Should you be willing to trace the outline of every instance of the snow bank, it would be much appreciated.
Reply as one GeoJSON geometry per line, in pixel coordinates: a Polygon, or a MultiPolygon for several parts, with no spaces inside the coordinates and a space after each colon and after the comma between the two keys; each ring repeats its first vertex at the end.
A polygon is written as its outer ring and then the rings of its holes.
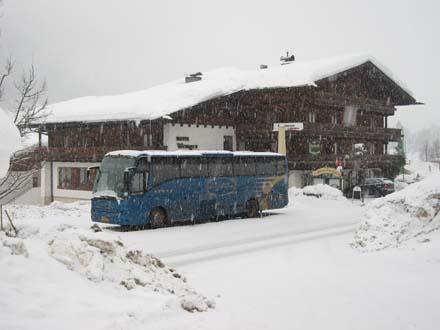
{"type": "MultiPolygon", "coordinates": [[[[48,109],[50,114],[45,121],[50,123],[59,122],[118,120],[141,120],[156,119],[162,117],[169,118],[169,114],[182,109],[190,107],[207,100],[214,98],[231,94],[243,90],[282,87],[290,87],[310,85],[314,86],[316,81],[326,77],[331,76],[370,61],[380,68],[392,79],[392,74],[372,57],[363,55],[352,55],[321,60],[305,61],[296,61],[284,66],[277,65],[264,70],[244,70],[229,68],[219,69],[203,73],[202,80],[190,83],[184,83],[184,78],[141,91],[119,95],[105,96],[92,96],[79,98],[68,101],[50,105],[48,109]]],[[[398,83],[404,89],[403,83],[398,83]]]]}
{"type": "Polygon", "coordinates": [[[303,194],[305,195],[318,197],[323,199],[332,200],[345,200],[345,198],[340,190],[339,190],[328,185],[322,184],[315,184],[317,185],[312,185],[304,187],[302,190],[303,194]]]}
{"type": "Polygon", "coordinates": [[[440,228],[440,175],[432,175],[419,182],[415,183],[400,191],[389,195],[383,198],[377,199],[366,206],[366,210],[359,228],[356,232],[352,246],[363,251],[371,251],[398,246],[403,242],[413,238],[430,232],[440,228]]]}
{"type": "MultiPolygon", "coordinates": [[[[85,210],[90,208],[90,203],[82,202],[67,204],[57,202],[48,207],[26,206],[10,207],[18,232],[18,237],[9,237],[0,232],[0,266],[2,270],[0,277],[10,277],[18,270],[6,266],[14,263],[16,257],[29,259],[28,265],[38,264],[38,267],[50,269],[54,261],[63,267],[57,269],[56,278],[65,280],[65,286],[79,286],[75,282],[82,278],[89,282],[94,291],[102,286],[109,287],[116,297],[127,295],[127,290],[135,299],[147,292],[150,300],[144,303],[155,305],[159,302],[165,301],[164,309],[171,303],[191,312],[202,312],[214,307],[215,303],[202,295],[189,286],[185,277],[174,269],[167,266],[159,259],[141,251],[128,248],[114,232],[96,232],[90,228],[90,220],[83,217],[89,213],[85,210]],[[74,280],[69,280],[72,276],[68,274],[74,274],[74,280]],[[41,248],[34,248],[37,244],[41,248]]],[[[40,278],[35,269],[31,268],[20,274],[21,281],[28,282],[29,290],[37,290],[39,285],[47,280],[45,275],[40,278]]],[[[0,288],[0,295],[8,291],[9,301],[18,300],[19,292],[8,286],[0,288]]],[[[54,286],[53,290],[63,290],[63,287],[54,286]]],[[[81,284],[77,289],[81,292],[85,284],[81,284]]],[[[138,313],[148,312],[141,309],[138,313]]]]}
{"type": "Polygon", "coordinates": [[[0,131],[2,135],[0,142],[0,178],[5,175],[9,167],[9,163],[10,157],[12,153],[20,148],[20,136],[18,130],[14,124],[12,120],[5,111],[0,108],[0,131]]]}
{"type": "Polygon", "coordinates": [[[186,283],[186,278],[173,269],[166,266],[160,259],[137,250],[128,250],[121,241],[106,237],[103,232],[95,233],[72,229],[67,229],[56,235],[49,243],[49,254],[58,261],[65,265],[70,270],[78,273],[94,282],[107,281],[123,287],[129,290],[143,288],[164,294],[171,294],[176,296],[180,301],[182,307],[189,311],[205,311],[214,306],[214,303],[190,288],[186,283]]]}

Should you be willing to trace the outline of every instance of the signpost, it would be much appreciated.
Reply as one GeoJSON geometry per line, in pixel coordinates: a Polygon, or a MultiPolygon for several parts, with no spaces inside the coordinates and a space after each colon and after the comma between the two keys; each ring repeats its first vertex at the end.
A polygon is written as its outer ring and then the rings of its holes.
{"type": "Polygon", "coordinates": [[[286,155],[286,141],[285,132],[288,131],[300,131],[304,129],[303,123],[274,123],[273,127],[273,131],[278,133],[278,153],[286,155]]]}

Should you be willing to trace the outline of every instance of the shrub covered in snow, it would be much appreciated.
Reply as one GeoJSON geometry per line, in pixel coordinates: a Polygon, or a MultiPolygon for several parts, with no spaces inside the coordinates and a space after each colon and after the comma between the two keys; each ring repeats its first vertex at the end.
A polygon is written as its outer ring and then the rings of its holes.
{"type": "Polygon", "coordinates": [[[440,175],[432,175],[420,182],[415,183],[400,191],[374,201],[367,205],[363,219],[359,228],[355,234],[352,246],[365,251],[378,250],[398,245],[405,241],[418,236],[423,235],[440,228],[440,175]]]}

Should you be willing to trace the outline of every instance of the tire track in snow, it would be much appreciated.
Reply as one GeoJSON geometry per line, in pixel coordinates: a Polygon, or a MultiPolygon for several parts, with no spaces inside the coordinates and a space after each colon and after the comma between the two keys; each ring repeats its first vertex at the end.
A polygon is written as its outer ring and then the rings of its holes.
{"type": "Polygon", "coordinates": [[[169,264],[176,266],[182,266],[234,256],[282,246],[295,244],[319,239],[328,237],[341,235],[353,232],[357,228],[358,224],[343,224],[339,225],[318,228],[314,230],[292,231],[276,234],[252,237],[238,240],[217,243],[179,250],[165,251],[162,253],[156,253],[157,256],[161,258],[169,264]]]}

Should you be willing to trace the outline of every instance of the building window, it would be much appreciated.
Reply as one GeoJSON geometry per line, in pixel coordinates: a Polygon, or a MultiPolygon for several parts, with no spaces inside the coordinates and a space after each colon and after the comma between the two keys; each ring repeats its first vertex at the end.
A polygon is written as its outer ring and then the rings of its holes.
{"type": "Polygon", "coordinates": [[[337,123],[337,116],[336,114],[332,114],[331,117],[331,123],[334,125],[338,124],[337,123]]]}
{"type": "Polygon", "coordinates": [[[359,109],[355,106],[346,106],[344,109],[344,118],[343,120],[344,126],[348,127],[355,126],[356,124],[357,110],[359,109]]]}
{"type": "Polygon", "coordinates": [[[143,136],[144,142],[144,146],[147,147],[153,145],[151,144],[152,138],[151,134],[146,134],[143,136]]]}
{"type": "Polygon", "coordinates": [[[233,137],[231,136],[224,136],[224,150],[233,151],[233,137]]]}
{"type": "Polygon", "coordinates": [[[313,155],[317,155],[320,154],[321,150],[321,145],[319,141],[312,141],[310,142],[309,143],[309,153],[313,155]]]}
{"type": "Polygon", "coordinates": [[[314,112],[309,112],[308,117],[308,122],[311,123],[315,123],[315,121],[316,117],[314,112]]]}
{"type": "Polygon", "coordinates": [[[32,179],[32,187],[35,188],[40,187],[40,180],[39,176],[33,176],[32,179]]]}
{"type": "Polygon", "coordinates": [[[59,167],[58,170],[58,183],[57,188],[59,189],[74,190],[78,190],[91,191],[93,186],[94,176],[95,178],[96,172],[92,171],[87,179],[87,168],[81,167],[82,168],[76,167],[59,167]]]}

